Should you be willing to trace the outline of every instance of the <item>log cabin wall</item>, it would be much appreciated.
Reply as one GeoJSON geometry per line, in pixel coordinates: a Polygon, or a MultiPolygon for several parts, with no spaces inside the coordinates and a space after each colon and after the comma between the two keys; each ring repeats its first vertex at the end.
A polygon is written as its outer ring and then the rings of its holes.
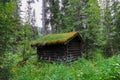
{"type": "Polygon", "coordinates": [[[77,35],[75,38],[70,41],[67,45],[67,57],[70,59],[75,60],[79,57],[81,57],[81,55],[82,43],[77,35]]]}
{"type": "Polygon", "coordinates": [[[79,57],[81,57],[81,52],[83,44],[83,40],[81,36],[78,32],[69,32],[69,33],[53,34],[47,35],[41,38],[39,42],[37,40],[37,42],[32,44],[31,46],[33,47],[37,47],[37,52],[38,60],[44,60],[55,61],[57,60],[68,61],[68,59],[69,59],[73,58],[71,59],[75,60],[79,57]]]}
{"type": "Polygon", "coordinates": [[[39,47],[37,48],[38,60],[50,60],[48,61],[60,60],[64,59],[65,55],[64,57],[65,49],[64,45],[58,44],[56,45],[52,45],[41,47],[39,47]]]}

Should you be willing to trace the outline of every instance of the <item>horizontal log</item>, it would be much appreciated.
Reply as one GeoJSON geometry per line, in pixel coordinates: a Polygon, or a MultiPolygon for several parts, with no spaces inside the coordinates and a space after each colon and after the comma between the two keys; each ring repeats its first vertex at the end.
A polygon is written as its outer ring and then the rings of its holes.
{"type": "Polygon", "coordinates": [[[72,54],[68,55],[69,57],[80,56],[82,55],[79,54],[72,54]]]}
{"type": "Polygon", "coordinates": [[[79,48],[69,48],[66,50],[82,50],[79,48]]]}
{"type": "Polygon", "coordinates": [[[64,51],[62,51],[40,51],[37,53],[60,53],[64,51]]]}
{"type": "Polygon", "coordinates": [[[76,53],[81,53],[81,51],[68,51],[68,54],[73,53],[78,54],[76,53]]]}

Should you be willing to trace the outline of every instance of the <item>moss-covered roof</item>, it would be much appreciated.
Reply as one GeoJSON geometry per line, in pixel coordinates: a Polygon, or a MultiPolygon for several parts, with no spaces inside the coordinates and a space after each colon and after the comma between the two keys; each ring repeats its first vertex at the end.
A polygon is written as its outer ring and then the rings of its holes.
{"type": "Polygon", "coordinates": [[[47,45],[56,44],[63,43],[70,39],[76,35],[79,35],[81,37],[78,32],[68,32],[70,33],[65,33],[55,34],[51,34],[44,36],[37,40],[33,42],[32,46],[42,46],[47,45]]]}

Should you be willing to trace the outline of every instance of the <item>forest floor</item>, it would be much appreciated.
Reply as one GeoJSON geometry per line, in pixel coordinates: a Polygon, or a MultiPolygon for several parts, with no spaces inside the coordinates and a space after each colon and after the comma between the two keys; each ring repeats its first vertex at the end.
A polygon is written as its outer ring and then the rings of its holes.
{"type": "Polygon", "coordinates": [[[11,73],[10,80],[120,80],[120,56],[117,55],[106,59],[102,57],[99,56],[98,58],[94,59],[88,60],[84,58],[80,58],[76,61],[72,62],[68,64],[60,63],[54,62],[56,63],[43,62],[39,62],[37,61],[35,56],[30,58],[30,59],[26,61],[26,62],[23,66],[19,65],[16,65],[17,63],[20,59],[16,54],[13,58],[17,60],[16,61],[12,66],[10,71],[11,73]]]}

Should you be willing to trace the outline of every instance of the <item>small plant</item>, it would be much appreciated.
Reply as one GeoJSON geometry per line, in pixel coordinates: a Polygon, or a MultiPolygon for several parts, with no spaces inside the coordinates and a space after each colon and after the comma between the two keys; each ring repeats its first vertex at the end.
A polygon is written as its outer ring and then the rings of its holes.
{"type": "Polygon", "coordinates": [[[61,63],[53,63],[37,62],[38,61],[34,58],[30,58],[29,60],[27,60],[25,65],[23,66],[17,66],[19,67],[14,66],[12,70],[11,71],[11,72],[13,76],[11,76],[10,80],[120,80],[120,57],[118,56],[114,56],[112,57],[107,59],[101,58],[100,58],[93,60],[88,60],[84,58],[81,58],[76,61],[72,62],[68,65],[61,63]]]}

